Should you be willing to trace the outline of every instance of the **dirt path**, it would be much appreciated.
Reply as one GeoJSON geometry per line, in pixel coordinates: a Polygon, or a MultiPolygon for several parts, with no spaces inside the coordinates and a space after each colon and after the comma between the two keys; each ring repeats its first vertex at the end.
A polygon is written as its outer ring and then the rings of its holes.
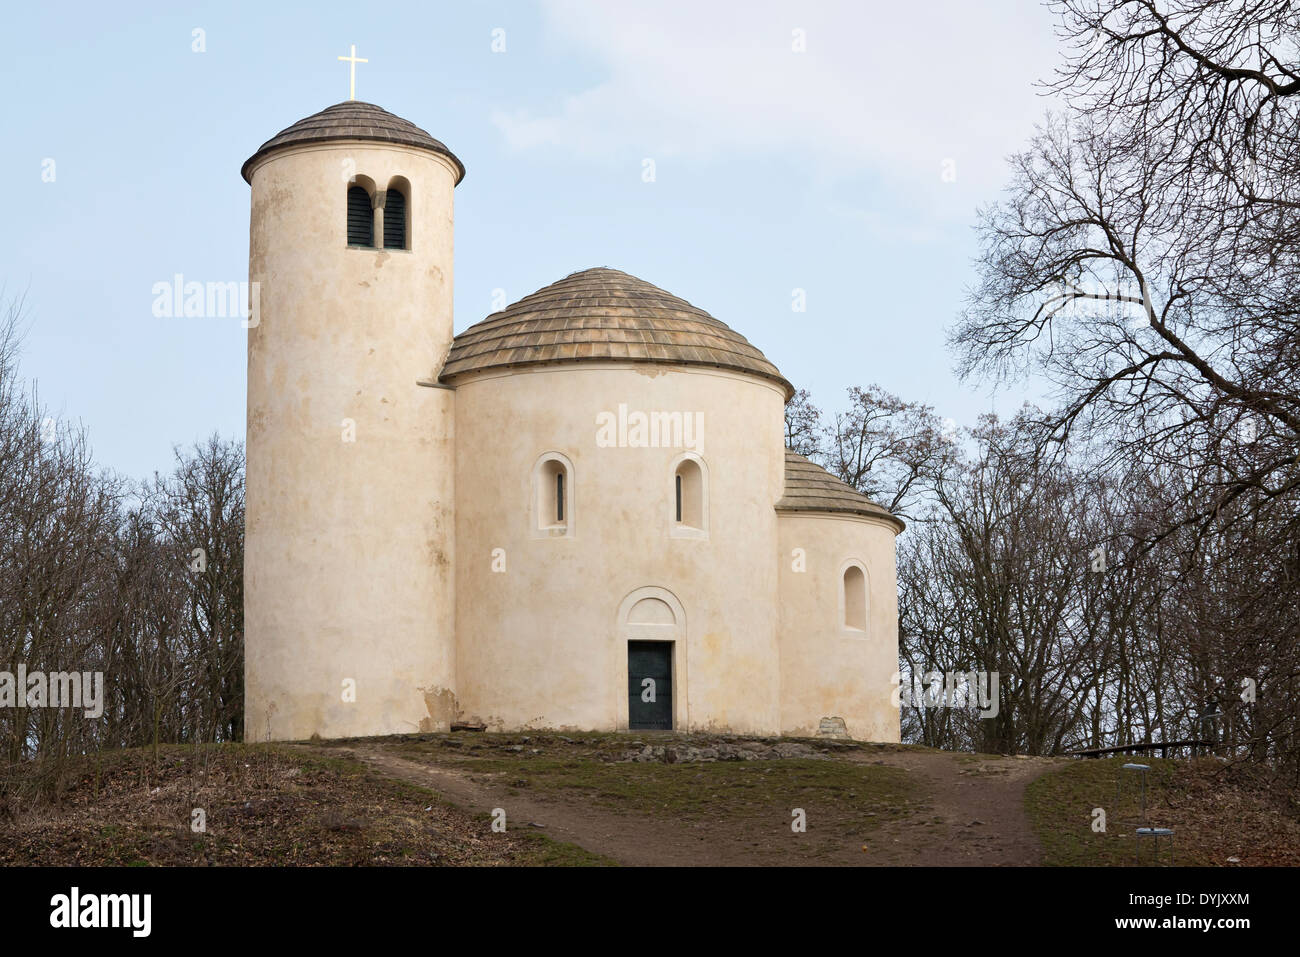
{"type": "Polygon", "coordinates": [[[1029,782],[1068,759],[974,756],[933,752],[902,751],[879,756],[861,755],[855,759],[898,767],[918,776],[929,809],[889,823],[864,840],[871,863],[879,865],[968,866],[1033,866],[1041,861],[1041,848],[1024,811],[1024,790],[1029,782]]]}
{"type": "Polygon", "coordinates": [[[633,866],[703,865],[730,866],[799,864],[981,866],[1032,865],[1040,860],[1040,850],[1022,807],[1026,783],[1056,765],[1058,760],[967,756],[932,752],[893,751],[851,753],[838,759],[898,767],[917,777],[918,799],[926,805],[865,835],[848,833],[814,849],[805,845],[793,854],[788,828],[768,827],[764,822],[717,819],[695,822],[608,810],[576,796],[547,791],[545,798],[520,793],[495,776],[399,757],[380,744],[330,748],[331,753],[347,753],[380,773],[434,790],[467,810],[488,813],[503,807],[509,829],[533,827],[550,837],[633,866]]]}

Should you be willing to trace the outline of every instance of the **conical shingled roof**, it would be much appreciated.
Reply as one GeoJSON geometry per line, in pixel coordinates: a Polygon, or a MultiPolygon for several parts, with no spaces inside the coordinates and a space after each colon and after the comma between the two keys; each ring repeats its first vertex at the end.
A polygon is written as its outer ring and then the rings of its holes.
{"type": "Polygon", "coordinates": [[[240,175],[251,184],[250,171],[254,162],[276,149],[308,143],[354,140],[383,142],[427,149],[448,157],[458,169],[457,184],[464,178],[465,170],[459,159],[442,143],[409,121],[388,112],[375,104],[351,100],[336,104],[294,123],[263,144],[242,166],[240,175]]]}
{"type": "Polygon", "coordinates": [[[753,374],[780,384],[788,400],[794,390],[778,369],[741,335],[697,307],[649,283],[615,269],[595,268],[574,273],[524,298],[456,335],[439,379],[445,383],[467,374],[490,369],[585,361],[623,361],[708,366],[753,374]]]}
{"type": "Polygon", "coordinates": [[[886,519],[896,525],[900,533],[906,528],[905,523],[877,504],[805,457],[787,449],[785,453],[785,478],[784,495],[775,506],[778,511],[839,512],[856,514],[886,519]]]}

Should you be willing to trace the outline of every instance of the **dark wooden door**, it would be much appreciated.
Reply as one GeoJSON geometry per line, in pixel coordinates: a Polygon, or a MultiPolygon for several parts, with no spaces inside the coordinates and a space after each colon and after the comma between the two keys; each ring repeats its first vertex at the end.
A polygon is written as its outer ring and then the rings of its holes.
{"type": "Polygon", "coordinates": [[[629,641],[628,649],[629,728],[633,730],[672,730],[672,641],[629,641]]]}

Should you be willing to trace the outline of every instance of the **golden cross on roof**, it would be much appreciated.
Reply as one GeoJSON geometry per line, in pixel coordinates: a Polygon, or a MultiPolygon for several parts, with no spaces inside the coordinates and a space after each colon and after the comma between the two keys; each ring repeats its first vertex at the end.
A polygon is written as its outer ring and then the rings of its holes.
{"type": "Polygon", "coordinates": [[[339,56],[337,60],[350,62],[350,87],[349,100],[355,100],[355,67],[357,63],[368,63],[367,59],[356,57],[356,45],[351,44],[351,56],[339,56]]]}

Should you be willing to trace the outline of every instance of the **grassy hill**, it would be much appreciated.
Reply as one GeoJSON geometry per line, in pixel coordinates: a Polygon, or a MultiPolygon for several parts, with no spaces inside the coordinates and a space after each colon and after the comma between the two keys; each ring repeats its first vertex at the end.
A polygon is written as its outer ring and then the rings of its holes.
{"type": "MultiPolygon", "coordinates": [[[[69,765],[57,800],[0,802],[0,865],[340,865],[499,866],[632,864],[1069,865],[1133,866],[1139,808],[1132,791],[1117,802],[1116,783],[1124,758],[1097,761],[956,754],[916,746],[667,733],[564,734],[542,731],[516,734],[431,734],[289,744],[169,746],[92,754],[69,765]],[[1106,811],[1106,831],[1091,829],[1095,807],[1106,811]],[[504,833],[491,828],[494,811],[509,821],[504,833]]],[[[1175,828],[1175,862],[1180,865],[1300,865],[1300,813],[1266,771],[1212,760],[1150,760],[1147,823],[1175,828]]]]}

